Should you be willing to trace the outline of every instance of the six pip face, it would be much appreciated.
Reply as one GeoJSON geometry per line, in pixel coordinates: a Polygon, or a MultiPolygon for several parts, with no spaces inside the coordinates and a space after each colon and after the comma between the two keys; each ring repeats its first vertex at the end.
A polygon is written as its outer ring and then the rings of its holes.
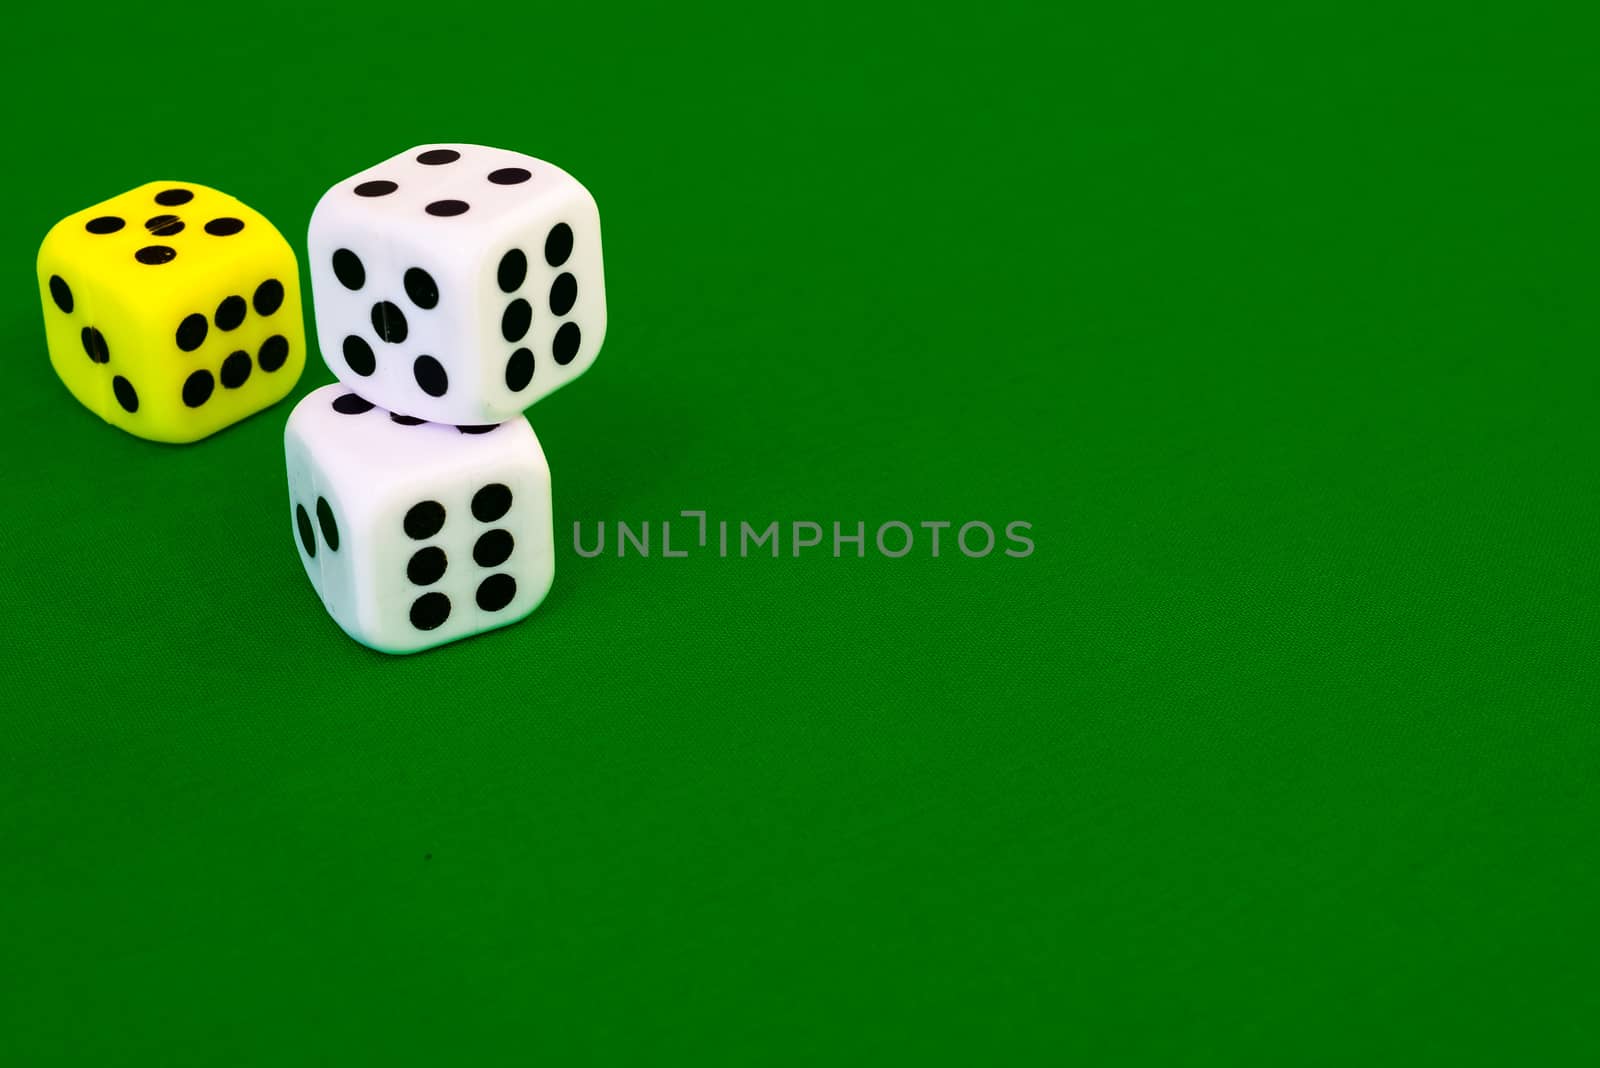
{"type": "Polygon", "coordinates": [[[606,326],[604,283],[597,208],[588,190],[560,168],[528,156],[481,145],[428,145],[407,151],[335,185],[320,200],[311,220],[309,246],[317,336],[326,363],[347,386],[384,409],[437,422],[486,425],[510,418],[588,369],[603,342],[606,326]]]}

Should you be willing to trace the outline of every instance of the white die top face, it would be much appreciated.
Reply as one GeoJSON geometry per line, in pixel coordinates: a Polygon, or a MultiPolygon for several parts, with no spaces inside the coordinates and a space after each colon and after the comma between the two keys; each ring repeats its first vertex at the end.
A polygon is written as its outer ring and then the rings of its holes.
{"type": "Polygon", "coordinates": [[[588,369],[603,342],[607,323],[598,212],[588,191],[561,168],[529,156],[481,145],[420,145],[337,184],[322,197],[313,214],[308,242],[318,343],[329,368],[356,392],[384,408],[436,422],[482,425],[510,418],[588,369]]]}
{"type": "Polygon", "coordinates": [[[421,422],[376,408],[338,384],[309,393],[292,412],[285,434],[294,533],[306,572],[334,619],[358,641],[385,652],[413,652],[513,622],[530,613],[546,595],[553,577],[554,559],[549,470],[533,429],[520,417],[490,428],[466,428],[421,422]]]}

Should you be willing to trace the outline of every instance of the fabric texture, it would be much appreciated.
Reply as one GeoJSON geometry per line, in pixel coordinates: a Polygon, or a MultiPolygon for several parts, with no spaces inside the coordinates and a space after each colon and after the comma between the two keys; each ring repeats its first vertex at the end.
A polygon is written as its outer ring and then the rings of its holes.
{"type": "Polygon", "coordinates": [[[0,421],[0,620],[0,1060],[13,1064],[989,1063],[1579,1063],[1596,1057],[1597,567],[1596,70],[1588,28],[1526,13],[1494,21],[1455,6],[1114,5],[1059,12],[1003,3],[981,11],[861,5],[611,12],[584,5],[292,11],[228,4],[191,16],[126,5],[31,6],[14,13],[0,75],[9,100],[5,418],[0,421]],[[611,329],[594,369],[529,412],[553,470],[558,554],[553,592],[524,624],[411,658],[384,657],[348,640],[320,608],[297,563],[283,477],[282,428],[293,402],[331,377],[315,356],[290,399],[193,447],[141,442],[93,418],[52,375],[31,270],[39,240],[64,215],[158,177],[215,185],[267,215],[303,257],[309,212],[326,186],[408,146],[446,138],[500,145],[558,162],[595,192],[602,218],[611,329]],[[963,554],[960,528],[982,521],[996,536],[987,556],[963,554]],[[739,545],[776,521],[780,544],[739,545]]]}

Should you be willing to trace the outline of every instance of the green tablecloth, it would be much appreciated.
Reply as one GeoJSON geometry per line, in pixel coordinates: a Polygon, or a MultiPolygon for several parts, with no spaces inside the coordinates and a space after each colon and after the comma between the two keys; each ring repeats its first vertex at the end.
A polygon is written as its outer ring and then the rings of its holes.
{"type": "Polygon", "coordinates": [[[11,1064],[993,1063],[1582,1063],[1599,1053],[1596,830],[1600,335],[1598,328],[1594,25],[1548,6],[1483,17],[1454,5],[1110,5],[1048,17],[1026,4],[888,11],[850,4],[644,13],[574,7],[158,10],[47,5],[13,14],[5,47],[7,277],[0,670],[0,1062],[11,1064]],[[268,214],[303,253],[308,212],[326,186],[393,152],[437,139],[496,143],[560,162],[595,191],[603,216],[612,327],[594,371],[530,411],[554,472],[559,560],[552,595],[523,625],[410,659],[385,658],[348,641],[317,605],[294,555],[280,437],[291,402],[332,376],[315,360],[291,400],[195,447],[156,447],[102,425],[73,403],[46,363],[31,257],[54,219],[143,181],[170,176],[219,186],[268,214]],[[781,555],[737,555],[738,523],[780,523],[781,555]],[[651,556],[615,553],[616,522],[652,525],[651,556]],[[966,557],[954,537],[974,521],[999,535],[988,556],[966,557]],[[897,521],[916,537],[907,556],[884,556],[873,535],[897,521]],[[573,524],[611,539],[592,560],[573,551],[573,524]],[[818,523],[824,544],[792,556],[793,523],[818,523]],[[1030,523],[1031,555],[1005,556],[1011,522],[1030,523]],[[717,521],[733,523],[734,551],[716,553],[717,521]]]}

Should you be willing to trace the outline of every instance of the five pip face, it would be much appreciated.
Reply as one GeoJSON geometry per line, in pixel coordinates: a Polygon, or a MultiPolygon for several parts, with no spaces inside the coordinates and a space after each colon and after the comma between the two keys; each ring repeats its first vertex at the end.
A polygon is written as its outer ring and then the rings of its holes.
{"type": "Polygon", "coordinates": [[[605,339],[606,311],[598,212],[593,197],[575,178],[550,163],[510,151],[469,144],[435,144],[410,149],[334,185],[318,202],[311,220],[308,247],[317,337],[324,359],[341,381],[361,396],[392,412],[443,423],[487,426],[513,417],[589,368],[605,339]]]}

